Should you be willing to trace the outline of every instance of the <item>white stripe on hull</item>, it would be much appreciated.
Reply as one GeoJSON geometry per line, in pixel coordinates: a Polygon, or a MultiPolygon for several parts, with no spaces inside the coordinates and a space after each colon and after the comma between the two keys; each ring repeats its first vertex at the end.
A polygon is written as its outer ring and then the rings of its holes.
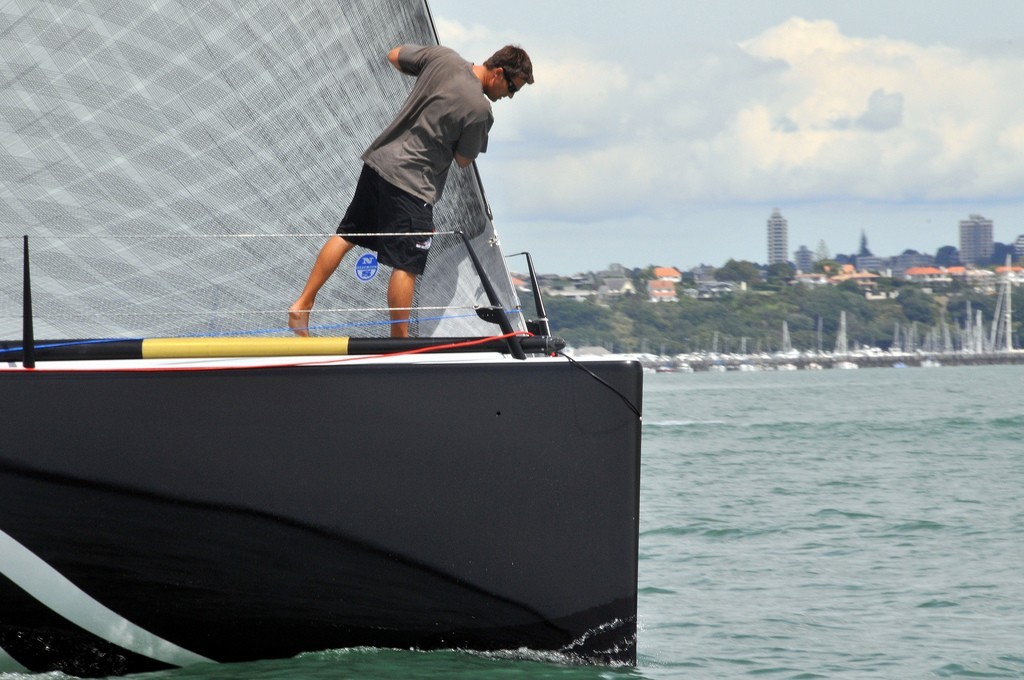
{"type": "MultiPolygon", "coordinates": [[[[37,600],[64,618],[96,636],[132,652],[172,665],[183,666],[213,661],[205,657],[178,646],[151,633],[127,620],[91,597],[44,561],[0,529],[0,572],[37,600]]],[[[4,670],[4,660],[11,658],[0,649],[0,671],[4,670]]]]}

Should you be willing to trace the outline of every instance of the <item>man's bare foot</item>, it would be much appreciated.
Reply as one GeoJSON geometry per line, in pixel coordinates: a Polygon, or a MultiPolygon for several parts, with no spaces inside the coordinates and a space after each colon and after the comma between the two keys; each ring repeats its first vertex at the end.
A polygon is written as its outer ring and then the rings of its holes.
{"type": "Polygon", "coordinates": [[[309,322],[310,310],[302,307],[298,307],[294,306],[289,309],[288,322],[289,329],[298,336],[305,337],[309,337],[309,322]]]}

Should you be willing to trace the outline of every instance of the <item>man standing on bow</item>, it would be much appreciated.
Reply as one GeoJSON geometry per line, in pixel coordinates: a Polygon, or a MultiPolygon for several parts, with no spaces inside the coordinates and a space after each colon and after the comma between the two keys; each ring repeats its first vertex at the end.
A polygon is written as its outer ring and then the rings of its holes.
{"type": "Polygon", "coordinates": [[[289,307],[289,326],[296,335],[309,336],[309,318],[317,293],[355,244],[376,251],[380,262],[393,268],[387,292],[392,337],[406,337],[416,278],[424,271],[433,231],[433,206],[440,198],[452,161],[464,168],[486,150],[489,131],[493,122],[491,103],[513,95],[523,87],[534,82],[531,59],[523,49],[511,45],[503,47],[480,66],[466,61],[451,49],[439,46],[404,45],[391,50],[387,58],[397,70],[418,79],[394,121],[377,137],[361,157],[364,163],[352,201],[335,234],[321,249],[300,297],[289,307]],[[378,234],[409,233],[409,236],[378,236],[378,234]]]}

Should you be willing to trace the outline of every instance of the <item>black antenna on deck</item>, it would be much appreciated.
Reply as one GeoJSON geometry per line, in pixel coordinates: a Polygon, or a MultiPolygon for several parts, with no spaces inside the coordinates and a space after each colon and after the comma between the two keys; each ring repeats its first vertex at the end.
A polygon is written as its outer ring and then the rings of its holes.
{"type": "Polygon", "coordinates": [[[35,368],[34,333],[31,294],[31,287],[29,257],[29,235],[23,235],[23,317],[22,360],[23,368],[35,368]]]}

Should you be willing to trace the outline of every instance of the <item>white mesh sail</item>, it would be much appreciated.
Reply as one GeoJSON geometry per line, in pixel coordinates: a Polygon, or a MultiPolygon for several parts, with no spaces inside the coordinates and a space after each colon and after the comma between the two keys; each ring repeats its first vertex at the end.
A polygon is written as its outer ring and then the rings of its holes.
{"type": "MultiPolygon", "coordinates": [[[[413,81],[389,66],[386,52],[400,43],[436,43],[427,5],[419,0],[4,0],[0,11],[0,339],[20,338],[22,299],[22,234],[29,235],[37,338],[138,337],[248,333],[286,334],[286,309],[300,291],[319,248],[336,227],[353,192],[361,165],[358,156],[398,110],[413,81]]],[[[452,169],[444,196],[435,210],[436,235],[425,274],[419,279],[411,329],[418,336],[493,335],[498,328],[477,318],[472,308],[488,303],[457,230],[468,233],[506,310],[519,307],[473,168],[452,169]]],[[[355,267],[364,250],[354,250],[321,292],[310,324],[317,335],[387,336],[386,267],[364,282],[355,267]]],[[[511,315],[514,329],[525,327],[518,314],[511,315]]]]}

